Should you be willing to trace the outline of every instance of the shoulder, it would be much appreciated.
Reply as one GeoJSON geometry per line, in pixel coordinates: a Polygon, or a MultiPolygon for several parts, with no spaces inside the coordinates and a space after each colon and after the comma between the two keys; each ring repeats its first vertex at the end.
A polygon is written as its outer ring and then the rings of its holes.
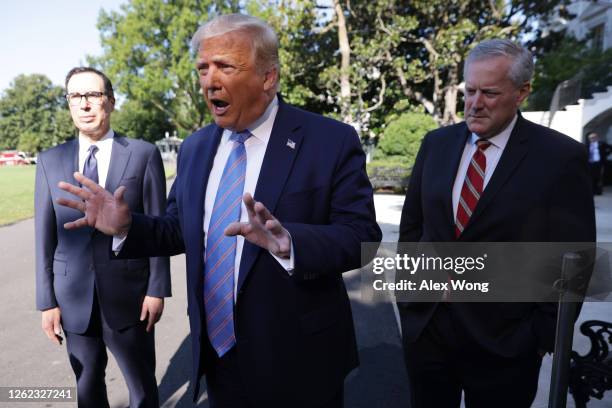
{"type": "Polygon", "coordinates": [[[72,155],[77,144],[75,139],[71,139],[56,146],[50,148],[43,151],[38,154],[38,161],[46,161],[58,159],[62,159],[66,157],[66,155],[72,155]]]}
{"type": "Polygon", "coordinates": [[[289,104],[282,103],[279,109],[279,114],[285,115],[295,123],[305,127],[308,130],[324,130],[336,132],[342,134],[349,134],[356,135],[356,131],[355,128],[341,121],[312,112],[304,110],[289,104]]]}
{"type": "Polygon", "coordinates": [[[567,158],[573,156],[583,156],[586,151],[586,146],[567,135],[550,128],[532,122],[521,117],[517,122],[517,132],[526,135],[529,141],[530,148],[536,149],[545,152],[546,156],[554,159],[563,158],[567,158]]]}
{"type": "Polygon", "coordinates": [[[132,138],[122,135],[118,133],[115,133],[114,142],[118,143],[123,146],[129,149],[134,151],[151,152],[158,149],[154,144],[144,140],[140,139],[132,138]]]}

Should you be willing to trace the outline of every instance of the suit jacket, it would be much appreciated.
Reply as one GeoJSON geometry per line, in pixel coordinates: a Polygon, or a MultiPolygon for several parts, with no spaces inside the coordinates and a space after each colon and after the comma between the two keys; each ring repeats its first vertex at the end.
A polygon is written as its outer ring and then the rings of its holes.
{"type": "MultiPolygon", "coordinates": [[[[340,273],[360,267],[360,243],[366,241],[381,241],[381,231],[376,223],[371,186],[365,171],[365,158],[355,131],[348,125],[297,109],[281,101],[253,196],[266,206],[291,234],[295,251],[295,268],[291,277],[268,252],[248,242],[243,246],[234,316],[238,359],[243,380],[256,406],[313,406],[333,396],[342,384],[346,374],[358,364],[357,350],[349,301],[340,273]]],[[[196,132],[184,141],[179,156],[177,177],[170,194],[167,214],[161,218],[145,217],[134,213],[132,226],[120,256],[124,257],[147,256],[154,254],[170,255],[186,251],[188,308],[193,348],[193,380],[197,397],[199,378],[209,368],[201,347],[208,347],[203,296],[203,250],[205,241],[203,226],[205,188],[223,129],[212,124],[196,132]]]]}
{"type": "MultiPolygon", "coordinates": [[[[595,219],[588,167],[588,155],[583,145],[560,133],[525,120],[520,114],[496,168],[458,242],[595,242],[595,219]]],[[[463,150],[470,133],[465,122],[432,131],[425,136],[415,162],[400,222],[400,242],[455,242],[452,194],[453,185],[463,150]]],[[[553,351],[557,305],[549,303],[453,303],[451,309],[454,319],[464,327],[473,342],[498,355],[510,357],[540,349],[553,351]]],[[[408,341],[416,341],[435,310],[437,303],[403,303],[398,305],[403,316],[403,334],[408,341]]]]}
{"type": "MultiPolygon", "coordinates": [[[[44,310],[59,306],[64,330],[82,334],[88,327],[91,314],[95,287],[101,311],[110,328],[117,330],[131,326],[139,321],[142,302],[145,295],[167,297],[171,295],[169,261],[168,257],[133,260],[115,260],[108,256],[112,238],[90,228],[65,230],[62,224],[83,217],[79,211],[57,204],[57,198],[62,197],[74,199],[71,195],[58,188],[58,182],[71,180],[75,184],[73,174],[78,168],[78,139],[74,139],[39,154],[36,172],[35,205],[36,275],[36,300],[38,310],[44,310]]],[[[166,205],[166,187],[163,167],[159,151],[154,145],[140,140],[126,138],[115,133],[106,185],[106,190],[113,192],[122,185],[127,187],[125,198],[131,210],[154,214],[162,214],[166,205]]]]}

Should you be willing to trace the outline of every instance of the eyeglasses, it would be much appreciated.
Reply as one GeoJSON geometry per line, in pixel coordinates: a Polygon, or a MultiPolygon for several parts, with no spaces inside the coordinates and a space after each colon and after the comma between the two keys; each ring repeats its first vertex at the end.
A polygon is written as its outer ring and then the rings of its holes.
{"type": "Polygon", "coordinates": [[[83,94],[78,93],[74,93],[66,94],[65,96],[70,106],[79,106],[81,103],[83,96],[86,101],[94,105],[101,105],[104,99],[103,98],[105,94],[104,92],[88,92],[83,94]]]}

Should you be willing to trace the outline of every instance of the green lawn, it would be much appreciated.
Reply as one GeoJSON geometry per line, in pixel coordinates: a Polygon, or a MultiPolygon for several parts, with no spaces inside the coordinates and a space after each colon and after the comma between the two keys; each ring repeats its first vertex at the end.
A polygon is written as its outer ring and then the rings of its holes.
{"type": "Polygon", "coordinates": [[[34,212],[34,202],[33,198],[34,192],[35,166],[4,166],[0,168],[0,225],[4,225],[16,222],[16,221],[32,217],[34,212]]]}
{"type": "MultiPolygon", "coordinates": [[[[0,226],[10,224],[14,222],[32,217],[34,213],[34,199],[35,166],[2,166],[0,169],[0,226]]],[[[166,177],[169,178],[173,176],[175,172],[174,165],[165,166],[166,177]]]]}

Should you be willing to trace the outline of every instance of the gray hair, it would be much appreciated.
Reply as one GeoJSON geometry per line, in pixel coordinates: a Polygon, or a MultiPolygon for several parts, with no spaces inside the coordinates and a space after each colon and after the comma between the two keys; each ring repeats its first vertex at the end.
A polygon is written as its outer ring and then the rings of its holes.
{"type": "Polygon", "coordinates": [[[279,73],[280,67],[278,49],[278,38],[272,27],[262,20],[258,18],[242,14],[228,14],[216,17],[200,26],[193,36],[191,42],[192,49],[197,53],[202,41],[209,38],[219,36],[230,32],[241,31],[247,34],[252,44],[255,55],[255,60],[259,70],[264,71],[272,67],[276,68],[279,73]]]}
{"type": "Polygon", "coordinates": [[[490,39],[482,42],[476,45],[469,53],[464,65],[464,79],[469,65],[472,62],[498,57],[507,57],[511,62],[508,74],[509,79],[518,87],[522,86],[526,82],[530,82],[533,76],[534,68],[533,56],[529,50],[507,39],[490,39]]]}

